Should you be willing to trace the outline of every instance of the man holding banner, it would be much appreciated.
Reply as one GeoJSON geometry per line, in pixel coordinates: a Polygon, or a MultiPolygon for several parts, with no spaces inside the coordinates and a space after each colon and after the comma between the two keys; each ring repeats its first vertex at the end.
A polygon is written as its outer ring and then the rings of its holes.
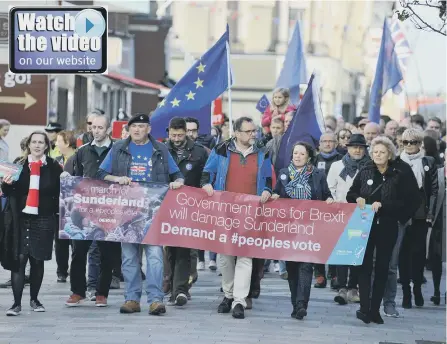
{"type": "MultiPolygon", "coordinates": [[[[256,128],[251,117],[241,117],[235,121],[234,126],[235,137],[220,144],[212,151],[203,171],[201,185],[208,195],[212,196],[214,190],[236,192],[251,195],[259,195],[261,203],[265,203],[271,196],[272,184],[272,168],[269,156],[264,149],[255,147],[256,128]]],[[[252,258],[244,257],[236,257],[228,255],[220,255],[222,278],[222,286],[225,296],[218,308],[218,313],[229,313],[233,308],[233,318],[244,319],[244,310],[247,306],[247,298],[250,290],[252,267],[252,258]]]]}
{"type": "MultiPolygon", "coordinates": [[[[125,140],[118,141],[112,147],[99,169],[97,176],[100,179],[129,186],[132,182],[154,182],[169,183],[170,189],[177,189],[183,185],[183,176],[165,145],[156,141],[149,133],[151,129],[148,114],[138,114],[130,119],[128,124],[130,137],[125,140]]],[[[133,313],[141,311],[140,302],[142,291],[142,279],[140,269],[140,244],[122,243],[122,271],[125,282],[125,303],[120,309],[121,313],[133,313]]],[[[163,278],[163,254],[161,246],[143,245],[147,261],[147,287],[146,291],[149,308],[149,314],[154,315],[164,314],[167,310],[162,302],[164,295],[162,288],[163,278]]]]}

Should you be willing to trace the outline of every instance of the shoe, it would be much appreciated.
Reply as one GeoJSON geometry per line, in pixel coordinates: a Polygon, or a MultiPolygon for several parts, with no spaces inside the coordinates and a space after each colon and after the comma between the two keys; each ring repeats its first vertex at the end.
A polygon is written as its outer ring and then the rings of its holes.
{"type": "Polygon", "coordinates": [[[281,279],[286,280],[288,280],[288,272],[286,272],[280,275],[281,279]]]}
{"type": "Polygon", "coordinates": [[[90,301],[96,301],[96,290],[88,290],[86,293],[86,299],[90,301]]]}
{"type": "Polygon", "coordinates": [[[179,293],[175,299],[175,305],[178,306],[185,306],[188,301],[186,294],[182,293],[179,293]]]}
{"type": "Polygon", "coordinates": [[[297,310],[297,309],[296,305],[293,305],[293,309],[291,315],[292,318],[296,318],[297,310]]]}
{"type": "Polygon", "coordinates": [[[357,320],[358,319],[362,320],[365,324],[369,324],[371,322],[370,315],[359,310],[357,310],[356,313],[357,320]]]}
{"type": "Polygon", "coordinates": [[[2,288],[3,289],[12,287],[12,283],[10,278],[9,280],[4,283],[2,283],[0,284],[0,288],[2,288]]]}
{"type": "Polygon", "coordinates": [[[398,318],[400,317],[399,313],[396,308],[394,304],[385,304],[384,307],[384,312],[385,316],[389,317],[398,318]]]}
{"type": "Polygon", "coordinates": [[[424,305],[424,299],[422,294],[421,287],[413,286],[414,302],[417,307],[423,307],[424,305]]]}
{"type": "Polygon", "coordinates": [[[280,270],[280,268],[279,263],[274,263],[274,272],[278,273],[280,270]]]}
{"type": "Polygon", "coordinates": [[[197,270],[200,271],[204,271],[205,269],[205,262],[199,261],[197,265],[197,270]]]}
{"type": "Polygon", "coordinates": [[[9,316],[18,316],[20,314],[21,310],[21,305],[18,305],[14,304],[11,308],[7,310],[6,315],[9,316]]]}
{"type": "Polygon", "coordinates": [[[434,296],[433,295],[430,299],[430,301],[434,303],[434,305],[435,305],[439,306],[440,304],[441,299],[440,294],[440,292],[439,291],[435,291],[434,296]]]}
{"type": "Polygon", "coordinates": [[[338,290],[340,287],[337,281],[337,278],[336,277],[332,277],[331,280],[330,284],[331,288],[331,290],[333,290],[338,291],[338,290]]]}
{"type": "Polygon", "coordinates": [[[370,314],[370,318],[371,322],[378,324],[384,324],[384,321],[381,316],[379,312],[374,313],[370,314]]]}
{"type": "Polygon", "coordinates": [[[342,288],[339,291],[337,296],[335,296],[334,301],[340,305],[345,305],[348,303],[347,290],[348,289],[342,288]]]}
{"type": "Polygon", "coordinates": [[[403,287],[403,295],[402,308],[407,309],[411,309],[412,307],[412,299],[410,287],[409,286],[407,287],[403,287]]]}
{"type": "Polygon", "coordinates": [[[357,303],[361,302],[360,301],[359,293],[357,289],[349,289],[347,293],[348,302],[357,303]]]}
{"type": "Polygon", "coordinates": [[[30,277],[29,275],[25,275],[24,284],[25,286],[29,286],[30,284],[30,277]]]}
{"type": "Polygon", "coordinates": [[[137,313],[141,312],[140,303],[135,301],[129,300],[131,301],[126,301],[120,308],[120,313],[123,314],[128,314],[137,313]]]}
{"type": "Polygon", "coordinates": [[[104,296],[99,295],[96,297],[95,306],[98,307],[107,307],[107,298],[104,296]]]}
{"type": "Polygon", "coordinates": [[[210,260],[209,264],[209,268],[211,271],[215,271],[217,270],[217,266],[216,261],[212,260],[210,260]]]}
{"type": "Polygon", "coordinates": [[[298,303],[296,309],[296,319],[301,320],[303,320],[304,317],[307,316],[307,311],[305,305],[301,303],[298,303]]]}
{"type": "Polygon", "coordinates": [[[188,301],[192,299],[190,292],[189,290],[186,294],[188,301]]]}
{"type": "Polygon", "coordinates": [[[172,296],[170,297],[169,297],[166,303],[166,305],[170,307],[172,306],[176,306],[176,303],[175,298],[174,300],[172,296]]]}
{"type": "Polygon", "coordinates": [[[231,311],[231,307],[234,300],[235,299],[229,299],[225,297],[221,303],[218,307],[218,313],[228,313],[231,311]]]}
{"type": "Polygon", "coordinates": [[[234,308],[233,307],[232,317],[238,319],[244,319],[245,317],[244,311],[244,307],[240,304],[236,304],[234,308]]]}
{"type": "Polygon", "coordinates": [[[76,307],[78,306],[86,300],[86,298],[81,296],[77,294],[72,294],[69,298],[65,303],[66,306],[71,307],[76,307]]]}
{"type": "Polygon", "coordinates": [[[152,315],[158,315],[166,313],[166,309],[165,305],[161,302],[155,301],[156,302],[152,302],[149,307],[149,314],[152,315]]]}
{"type": "Polygon", "coordinates": [[[41,301],[35,300],[31,300],[30,302],[30,306],[33,310],[35,312],[44,312],[46,311],[44,307],[40,302],[41,301]]]}
{"type": "Polygon", "coordinates": [[[57,276],[57,283],[66,283],[67,281],[67,276],[66,276],[59,274],[57,276]]]}
{"type": "Polygon", "coordinates": [[[314,288],[326,288],[327,282],[326,278],[324,276],[320,276],[316,278],[316,282],[314,286],[314,288]]]}
{"type": "Polygon", "coordinates": [[[119,277],[115,276],[113,276],[112,279],[110,286],[110,290],[111,289],[115,290],[120,289],[120,281],[119,277]]]}
{"type": "Polygon", "coordinates": [[[253,307],[253,303],[252,298],[248,298],[247,296],[246,301],[246,308],[247,310],[251,310],[253,307]]]}

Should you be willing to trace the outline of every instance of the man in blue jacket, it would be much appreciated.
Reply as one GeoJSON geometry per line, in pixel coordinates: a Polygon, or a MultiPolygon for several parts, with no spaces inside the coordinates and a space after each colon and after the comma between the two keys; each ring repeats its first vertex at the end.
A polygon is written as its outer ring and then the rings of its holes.
{"type": "MultiPolygon", "coordinates": [[[[255,146],[256,128],[252,119],[248,117],[242,117],[234,122],[235,137],[220,144],[211,152],[203,171],[201,185],[210,197],[214,190],[227,191],[261,196],[260,202],[264,203],[270,198],[272,191],[272,166],[268,153],[263,149],[255,146]]],[[[244,310],[247,306],[246,298],[249,294],[252,270],[252,259],[247,257],[238,257],[221,255],[220,259],[222,276],[222,286],[225,296],[218,308],[218,313],[229,313],[233,308],[233,318],[244,319],[244,310]]]]}
{"type": "MultiPolygon", "coordinates": [[[[149,134],[151,129],[148,114],[136,114],[128,123],[130,136],[113,144],[112,148],[101,165],[98,174],[98,178],[128,186],[132,182],[156,182],[169,183],[170,190],[180,188],[183,184],[184,178],[165,145],[157,141],[149,134]]],[[[161,246],[145,245],[126,243],[122,243],[122,271],[125,282],[125,302],[120,309],[121,313],[133,313],[141,311],[140,302],[142,291],[142,278],[140,270],[141,259],[140,246],[144,249],[147,262],[147,277],[146,290],[149,307],[149,314],[154,315],[164,314],[166,310],[163,300],[164,294],[162,289],[163,277],[163,252],[161,246]]]]}

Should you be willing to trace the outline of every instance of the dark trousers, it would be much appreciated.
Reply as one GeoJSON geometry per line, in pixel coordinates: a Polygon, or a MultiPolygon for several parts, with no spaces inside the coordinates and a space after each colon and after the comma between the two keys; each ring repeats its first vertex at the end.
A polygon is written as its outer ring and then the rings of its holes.
{"type": "MultiPolygon", "coordinates": [[[[322,276],[326,278],[326,272],[325,265],[323,264],[315,264],[314,266],[315,272],[315,276],[318,277],[322,276]]],[[[331,278],[333,278],[337,276],[337,266],[333,265],[329,265],[328,268],[328,276],[330,275],[331,278]]]]}
{"type": "MultiPolygon", "coordinates": [[[[100,252],[100,271],[98,281],[96,285],[96,295],[108,297],[112,276],[112,270],[115,265],[116,267],[116,261],[120,259],[120,243],[101,241],[96,241],[100,252]]],[[[86,271],[87,255],[92,241],[75,240],[73,243],[73,251],[70,272],[71,291],[75,294],[85,297],[87,285],[86,278],[86,271]]]]}
{"type": "Polygon", "coordinates": [[[250,288],[248,296],[248,298],[258,298],[260,293],[261,287],[261,279],[263,278],[264,274],[264,266],[265,260],[263,259],[253,258],[252,261],[252,270],[250,288]]]}
{"type": "Polygon", "coordinates": [[[170,277],[172,289],[172,293],[174,300],[178,294],[182,293],[187,295],[188,291],[188,284],[190,275],[191,261],[191,248],[173,247],[166,247],[167,258],[170,268],[171,272],[170,277]]]}
{"type": "Polygon", "coordinates": [[[199,262],[205,262],[205,251],[203,250],[198,250],[198,258],[199,262]]]}
{"type": "Polygon", "coordinates": [[[339,288],[356,289],[358,288],[358,269],[352,266],[345,266],[341,265],[336,267],[337,284],[339,285],[339,288]],[[348,272],[349,274],[349,282],[348,279],[348,272]]]}
{"type": "Polygon", "coordinates": [[[59,276],[68,277],[69,261],[69,248],[71,244],[71,240],[63,239],[59,239],[59,230],[57,226],[55,233],[55,254],[57,266],[57,275],[59,276]]]}
{"type": "Polygon", "coordinates": [[[392,223],[389,225],[382,223],[380,225],[373,223],[365,252],[363,263],[361,266],[357,267],[358,271],[360,302],[360,308],[361,312],[366,313],[370,312],[375,313],[379,312],[381,302],[383,298],[388,277],[389,266],[392,254],[397,238],[398,230],[397,223],[392,223]],[[376,255],[374,271],[374,279],[372,287],[372,296],[370,300],[371,290],[371,285],[373,266],[374,250],[376,250],[376,255]]]}
{"type": "Polygon", "coordinates": [[[294,262],[286,261],[286,269],[288,273],[288,279],[289,287],[291,294],[291,302],[293,306],[300,305],[307,309],[308,304],[310,296],[312,282],[313,268],[313,264],[311,263],[294,262]]]}
{"type": "Polygon", "coordinates": [[[117,278],[120,279],[121,279],[122,272],[121,271],[122,258],[121,256],[122,254],[121,249],[121,245],[119,245],[119,259],[116,259],[115,264],[115,265],[112,269],[112,275],[117,278]]]}
{"type": "Polygon", "coordinates": [[[426,259],[426,240],[428,229],[428,223],[423,219],[413,219],[411,225],[406,229],[402,243],[399,260],[399,274],[403,289],[404,288],[409,288],[410,280],[413,280],[414,286],[419,287],[422,285],[423,275],[426,259]]]}

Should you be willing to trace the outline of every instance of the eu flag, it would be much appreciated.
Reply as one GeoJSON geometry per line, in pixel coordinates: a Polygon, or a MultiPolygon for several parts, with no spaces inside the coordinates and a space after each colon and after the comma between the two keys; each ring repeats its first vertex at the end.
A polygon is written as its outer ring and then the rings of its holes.
{"type": "Polygon", "coordinates": [[[264,94],[258,102],[256,106],[256,109],[263,114],[265,114],[264,113],[270,104],[268,97],[264,94]]]}
{"type": "Polygon", "coordinates": [[[306,63],[304,55],[303,40],[301,35],[299,22],[297,20],[293,34],[288,47],[282,69],[276,84],[276,87],[288,88],[290,91],[290,100],[294,105],[298,105],[300,98],[300,90],[299,85],[308,83],[306,67],[306,63]]]}
{"type": "Polygon", "coordinates": [[[395,45],[388,23],[388,19],[385,19],[384,24],[380,51],[379,53],[374,81],[371,89],[370,96],[369,112],[368,116],[369,120],[376,123],[380,123],[380,111],[382,96],[390,89],[392,89],[394,93],[398,94],[401,90],[399,83],[403,79],[397,55],[395,51],[395,45]]]}
{"type": "Polygon", "coordinates": [[[151,118],[152,135],[157,139],[166,137],[166,129],[170,120],[174,117],[194,117],[198,119],[200,123],[210,123],[211,119],[211,112],[202,110],[208,109],[208,106],[232,84],[228,79],[228,72],[230,67],[228,64],[227,48],[229,36],[228,26],[226,31],[213,47],[208,50],[190,69],[177,83],[170,91],[168,95],[159,103],[151,118]]]}
{"type": "Polygon", "coordinates": [[[287,130],[284,134],[281,140],[279,151],[275,164],[275,171],[277,172],[282,168],[286,167],[290,163],[294,144],[300,141],[307,142],[315,148],[317,147],[321,135],[324,131],[324,122],[320,104],[319,87],[315,74],[312,74],[307,88],[293,118],[287,130]]]}

